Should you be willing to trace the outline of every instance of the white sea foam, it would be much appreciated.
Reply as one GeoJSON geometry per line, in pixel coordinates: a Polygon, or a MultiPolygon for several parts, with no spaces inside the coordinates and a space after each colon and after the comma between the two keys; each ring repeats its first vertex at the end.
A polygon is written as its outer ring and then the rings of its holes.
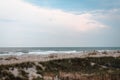
{"type": "Polygon", "coordinates": [[[54,54],[58,53],[62,54],[63,53],[86,53],[96,51],[101,53],[102,52],[106,52],[104,51],[110,52],[116,50],[120,50],[120,48],[113,48],[115,47],[111,48],[105,48],[104,47],[102,48],[97,47],[99,48],[95,47],[97,48],[91,48],[93,47],[87,48],[83,47],[79,48],[75,47],[77,48],[73,47],[74,48],[68,47],[69,48],[65,47],[67,48],[62,47],[64,48],[60,47],[61,48],[57,47],[50,47],[46,48],[42,47],[44,48],[0,48],[0,56],[3,55],[19,55],[17,56],[22,55],[29,55],[33,54],[34,55],[38,55],[43,54],[41,55],[46,54],[52,54],[56,53],[54,54]]]}
{"type": "Polygon", "coordinates": [[[27,53],[30,54],[49,54],[58,53],[62,53],[60,54],[65,53],[80,53],[82,51],[42,51],[36,52],[38,51],[34,51],[32,52],[27,53]]]}
{"type": "Polygon", "coordinates": [[[1,54],[0,55],[4,55],[2,56],[7,55],[19,55],[17,56],[24,55],[29,55],[33,54],[34,55],[47,54],[54,54],[61,53],[59,54],[69,53],[67,54],[72,53],[80,53],[84,51],[77,51],[73,50],[75,51],[31,51],[27,53],[21,52],[9,52],[1,54]]]}

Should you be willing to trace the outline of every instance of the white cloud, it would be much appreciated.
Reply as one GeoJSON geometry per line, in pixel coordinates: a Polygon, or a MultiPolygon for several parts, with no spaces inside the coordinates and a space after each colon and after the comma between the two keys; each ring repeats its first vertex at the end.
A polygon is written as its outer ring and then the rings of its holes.
{"type": "Polygon", "coordinates": [[[0,24],[1,28],[2,26],[11,27],[15,27],[19,28],[30,29],[34,31],[49,31],[49,30],[53,31],[61,29],[61,30],[64,29],[71,30],[84,31],[95,30],[93,29],[103,28],[107,26],[103,24],[98,21],[94,20],[93,15],[89,13],[85,13],[78,15],[77,15],[67,12],[61,11],[63,10],[50,9],[34,6],[33,5],[23,1],[24,0],[1,0],[0,3],[0,19],[12,20],[10,21],[12,22],[7,22],[7,25],[6,22],[1,22],[0,24]]]}
{"type": "Polygon", "coordinates": [[[0,0],[0,46],[23,46],[66,46],[81,45],[82,43],[84,47],[84,43],[87,44],[87,42],[91,36],[88,35],[94,35],[88,32],[95,32],[103,30],[107,26],[95,19],[96,16],[95,16],[91,13],[88,12],[82,13],[78,15],[69,12],[65,12],[61,10],[53,9],[49,9],[36,6],[26,2],[22,0],[0,0]],[[97,31],[96,30],[97,28],[97,31]]]}

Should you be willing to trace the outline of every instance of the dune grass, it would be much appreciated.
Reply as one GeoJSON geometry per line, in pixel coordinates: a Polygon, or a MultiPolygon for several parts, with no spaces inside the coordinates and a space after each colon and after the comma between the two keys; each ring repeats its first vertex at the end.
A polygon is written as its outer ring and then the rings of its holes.
{"type": "MultiPolygon", "coordinates": [[[[120,57],[114,58],[116,57],[96,57],[98,58],[92,57],[89,57],[85,58],[73,58],[57,60],[53,60],[44,62],[38,62],[38,64],[37,66],[34,62],[25,62],[17,64],[1,65],[0,66],[0,80],[28,80],[29,78],[29,73],[25,72],[24,69],[33,68],[35,67],[36,71],[37,71],[36,74],[44,76],[44,74],[49,73],[56,74],[54,75],[59,75],[60,72],[74,73],[77,72],[84,74],[92,74],[98,76],[102,76],[100,77],[107,75],[108,75],[112,78],[116,78],[114,79],[119,80],[118,78],[120,78],[120,57]],[[19,76],[15,76],[9,71],[11,70],[15,70],[13,69],[17,68],[19,72],[19,76]],[[43,67],[38,66],[40,65],[44,66],[43,67]],[[44,68],[43,70],[43,68],[44,67],[44,68]]],[[[33,78],[33,80],[45,80],[41,77],[35,77],[37,78],[33,78]]]]}

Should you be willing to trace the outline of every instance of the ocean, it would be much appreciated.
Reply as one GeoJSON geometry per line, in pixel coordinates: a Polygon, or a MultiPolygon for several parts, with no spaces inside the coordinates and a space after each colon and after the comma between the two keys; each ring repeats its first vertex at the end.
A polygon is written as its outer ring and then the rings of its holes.
{"type": "Polygon", "coordinates": [[[93,50],[99,51],[114,50],[120,50],[120,47],[5,47],[7,48],[3,47],[5,48],[0,48],[0,55],[15,55],[30,54],[45,54],[60,53],[79,53],[85,51],[95,51],[93,50]]]}

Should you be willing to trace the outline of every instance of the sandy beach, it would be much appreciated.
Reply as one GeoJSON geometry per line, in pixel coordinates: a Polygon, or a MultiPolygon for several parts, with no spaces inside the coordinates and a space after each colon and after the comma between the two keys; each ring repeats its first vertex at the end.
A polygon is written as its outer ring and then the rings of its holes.
{"type": "Polygon", "coordinates": [[[0,56],[0,80],[114,80],[111,78],[115,78],[115,80],[119,80],[120,70],[119,64],[120,56],[120,51],[116,51],[102,51],[100,52],[96,51],[77,53],[62,53],[44,54],[39,55],[37,54],[32,54],[14,55],[8,55],[0,56]]]}

